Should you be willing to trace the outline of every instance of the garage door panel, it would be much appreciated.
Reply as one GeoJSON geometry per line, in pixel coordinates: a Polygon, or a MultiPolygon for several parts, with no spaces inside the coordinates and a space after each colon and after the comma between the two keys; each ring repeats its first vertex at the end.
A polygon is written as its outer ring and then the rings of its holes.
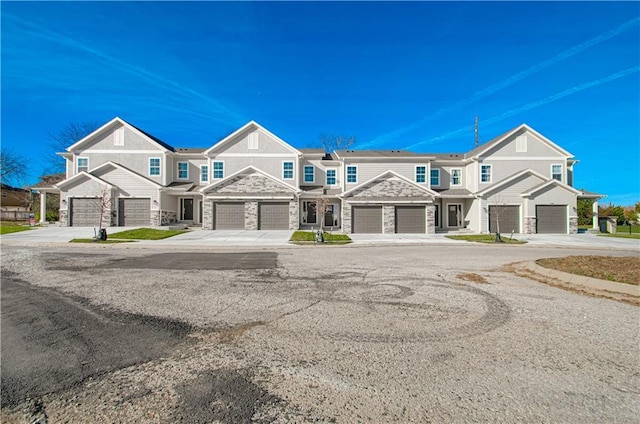
{"type": "Polygon", "coordinates": [[[500,232],[505,233],[509,233],[513,231],[515,233],[520,233],[520,207],[513,205],[489,205],[489,232],[494,233],[498,231],[498,220],[499,222],[500,232]]]}
{"type": "Polygon", "coordinates": [[[566,205],[536,205],[536,217],[537,233],[567,233],[567,209],[566,205]]]}
{"type": "Polygon", "coordinates": [[[100,199],[96,198],[74,198],[70,200],[71,207],[70,218],[70,226],[99,226],[100,222],[101,212],[100,199]]]}
{"type": "Polygon", "coordinates": [[[259,215],[258,220],[259,224],[258,228],[261,230],[289,230],[289,202],[280,202],[268,203],[264,203],[259,203],[259,215]]]}
{"type": "Polygon", "coordinates": [[[396,206],[395,211],[395,227],[396,233],[426,233],[426,211],[424,206],[396,206]]]}
{"type": "Polygon", "coordinates": [[[353,233],[382,233],[382,207],[378,206],[352,206],[352,229],[353,233]]]}
{"type": "Polygon", "coordinates": [[[143,198],[137,199],[119,199],[119,226],[146,226],[150,225],[150,199],[143,198]]]}
{"type": "Polygon", "coordinates": [[[214,230],[240,230],[245,228],[245,206],[243,202],[229,203],[214,203],[214,230]]]}

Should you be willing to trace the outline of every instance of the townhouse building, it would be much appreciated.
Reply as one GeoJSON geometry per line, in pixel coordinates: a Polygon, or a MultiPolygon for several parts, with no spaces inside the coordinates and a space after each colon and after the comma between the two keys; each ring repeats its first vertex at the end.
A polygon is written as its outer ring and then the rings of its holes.
{"type": "Polygon", "coordinates": [[[542,233],[577,233],[577,199],[581,197],[599,198],[603,196],[574,189],[573,168],[577,162],[573,155],[525,124],[521,125],[466,153],[437,154],[417,153],[404,150],[342,150],[327,153],[322,149],[298,149],[252,120],[212,146],[200,148],[176,148],[119,118],[115,118],[59,154],[66,159],[66,178],[52,187],[40,187],[41,193],[56,192],[60,194],[60,224],[67,226],[97,226],[101,219],[106,226],[158,226],[182,223],[210,230],[238,229],[255,230],[280,229],[289,230],[324,227],[347,233],[432,233],[439,231],[542,233]]]}

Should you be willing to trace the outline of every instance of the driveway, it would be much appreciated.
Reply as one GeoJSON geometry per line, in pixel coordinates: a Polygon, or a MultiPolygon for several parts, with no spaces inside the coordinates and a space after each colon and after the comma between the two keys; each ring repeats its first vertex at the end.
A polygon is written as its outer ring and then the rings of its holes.
{"type": "MultiPolygon", "coordinates": [[[[7,234],[1,236],[2,243],[7,242],[11,244],[24,245],[29,245],[35,243],[66,243],[75,238],[92,238],[95,236],[94,227],[70,227],[46,226],[44,227],[35,227],[31,230],[7,234]]],[[[120,231],[129,230],[141,227],[111,227],[106,229],[108,234],[112,234],[120,231]]]]}
{"type": "Polygon", "coordinates": [[[217,230],[213,231],[207,230],[194,229],[192,231],[165,239],[156,241],[141,241],[140,244],[151,244],[159,246],[167,245],[178,246],[280,246],[287,245],[293,231],[287,230],[217,230]]]}

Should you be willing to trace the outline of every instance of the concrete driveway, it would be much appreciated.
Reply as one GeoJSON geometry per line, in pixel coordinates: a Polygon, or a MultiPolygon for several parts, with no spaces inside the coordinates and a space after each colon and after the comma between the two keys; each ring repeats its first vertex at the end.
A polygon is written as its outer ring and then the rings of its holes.
{"type": "Polygon", "coordinates": [[[287,245],[293,231],[287,230],[215,230],[215,231],[195,229],[190,232],[171,237],[166,239],[154,241],[140,241],[139,244],[167,245],[184,246],[277,246],[287,245]]]}
{"type": "MultiPolygon", "coordinates": [[[[68,227],[46,226],[44,227],[35,227],[29,231],[25,231],[2,235],[0,239],[4,242],[15,244],[22,244],[26,245],[34,243],[65,243],[76,238],[93,238],[95,234],[93,227],[68,227]]],[[[108,234],[110,234],[141,227],[111,227],[106,229],[108,234]]]]}

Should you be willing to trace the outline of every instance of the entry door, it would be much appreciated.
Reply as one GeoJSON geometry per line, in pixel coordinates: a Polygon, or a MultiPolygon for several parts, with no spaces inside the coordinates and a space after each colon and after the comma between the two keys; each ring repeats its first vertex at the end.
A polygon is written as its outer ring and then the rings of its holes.
{"type": "Polygon", "coordinates": [[[338,210],[339,212],[338,204],[328,204],[325,212],[324,225],[326,226],[339,227],[338,216],[339,218],[338,210]]]}
{"type": "Polygon", "coordinates": [[[462,204],[448,204],[448,227],[462,227],[462,204]]]}
{"type": "Polygon", "coordinates": [[[188,221],[192,221],[193,219],[193,199],[185,198],[184,198],[180,200],[181,206],[181,211],[182,215],[181,220],[188,221]]]}
{"type": "Polygon", "coordinates": [[[203,202],[201,199],[198,203],[198,211],[199,219],[198,223],[200,223],[201,225],[203,218],[203,202]]]}
{"type": "Polygon", "coordinates": [[[303,218],[304,218],[303,222],[307,224],[317,224],[316,202],[309,201],[305,201],[303,204],[303,218]]]}

